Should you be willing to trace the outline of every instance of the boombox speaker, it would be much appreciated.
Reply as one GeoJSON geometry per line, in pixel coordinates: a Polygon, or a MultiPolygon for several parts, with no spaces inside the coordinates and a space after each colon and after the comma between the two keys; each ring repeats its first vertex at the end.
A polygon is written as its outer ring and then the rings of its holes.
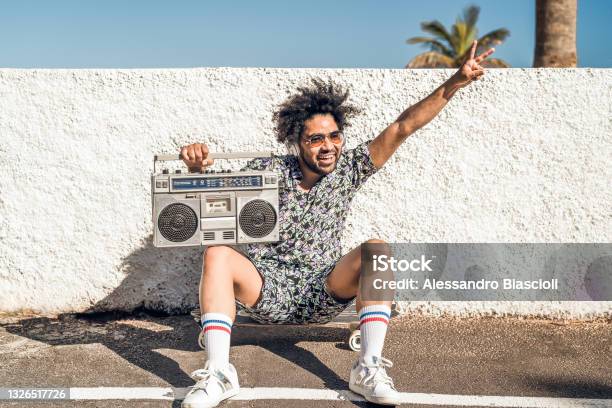
{"type": "MultiPolygon", "coordinates": [[[[179,155],[155,155],[152,179],[152,211],[154,230],[154,246],[159,247],[193,246],[274,242],[279,241],[278,214],[278,177],[275,172],[263,171],[240,171],[236,172],[207,170],[199,173],[184,173],[179,169],[172,174],[166,169],[157,174],[157,162],[179,160],[179,155]]],[[[272,153],[266,152],[246,152],[242,153],[225,153],[209,154],[209,158],[218,159],[238,159],[264,157],[271,157],[272,153]]]]}

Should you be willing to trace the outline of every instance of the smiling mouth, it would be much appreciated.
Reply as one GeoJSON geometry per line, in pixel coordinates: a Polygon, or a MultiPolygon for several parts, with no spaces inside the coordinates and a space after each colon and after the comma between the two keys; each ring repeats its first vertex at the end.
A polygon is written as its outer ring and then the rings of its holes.
{"type": "Polygon", "coordinates": [[[335,154],[325,154],[327,155],[323,155],[317,156],[318,161],[323,164],[332,164],[335,160],[335,154]]]}

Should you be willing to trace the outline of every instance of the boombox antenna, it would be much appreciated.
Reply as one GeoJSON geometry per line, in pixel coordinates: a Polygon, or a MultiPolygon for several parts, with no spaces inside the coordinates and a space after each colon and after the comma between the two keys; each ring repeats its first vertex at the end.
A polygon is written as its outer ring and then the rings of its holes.
{"type": "MultiPolygon", "coordinates": [[[[207,157],[214,159],[242,159],[261,158],[272,157],[274,153],[261,151],[259,152],[246,152],[224,153],[209,153],[207,157]]],[[[181,156],[177,154],[159,154],[154,156],[154,163],[153,172],[156,173],[156,165],[157,161],[176,161],[181,160],[181,156]]]]}

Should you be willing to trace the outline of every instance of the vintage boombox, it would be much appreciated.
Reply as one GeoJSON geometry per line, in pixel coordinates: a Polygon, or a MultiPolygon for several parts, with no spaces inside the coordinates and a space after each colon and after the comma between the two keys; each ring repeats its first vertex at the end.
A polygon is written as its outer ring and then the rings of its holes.
{"type": "MultiPolygon", "coordinates": [[[[250,170],[233,172],[226,170],[215,171],[208,170],[197,173],[185,173],[179,169],[171,173],[167,168],[157,174],[156,166],[158,161],[169,161],[180,160],[180,155],[155,155],[152,179],[152,213],[154,229],[153,244],[158,247],[195,246],[219,244],[234,244],[272,242],[279,241],[278,190],[278,176],[275,172],[250,170]]],[[[208,158],[219,159],[243,159],[272,156],[270,152],[246,152],[242,153],[225,153],[209,154],[208,158]]]]}

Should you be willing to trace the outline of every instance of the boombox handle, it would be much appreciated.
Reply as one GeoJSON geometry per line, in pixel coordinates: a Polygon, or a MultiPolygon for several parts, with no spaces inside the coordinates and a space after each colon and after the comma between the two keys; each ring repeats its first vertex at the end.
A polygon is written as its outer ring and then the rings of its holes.
{"type": "MultiPolygon", "coordinates": [[[[272,152],[237,152],[235,153],[209,153],[207,157],[214,159],[240,159],[263,158],[270,157],[274,156],[272,152]]],[[[158,155],[154,155],[153,169],[153,173],[156,174],[156,163],[159,161],[176,161],[181,160],[180,155],[174,154],[160,154],[158,155]]]]}

